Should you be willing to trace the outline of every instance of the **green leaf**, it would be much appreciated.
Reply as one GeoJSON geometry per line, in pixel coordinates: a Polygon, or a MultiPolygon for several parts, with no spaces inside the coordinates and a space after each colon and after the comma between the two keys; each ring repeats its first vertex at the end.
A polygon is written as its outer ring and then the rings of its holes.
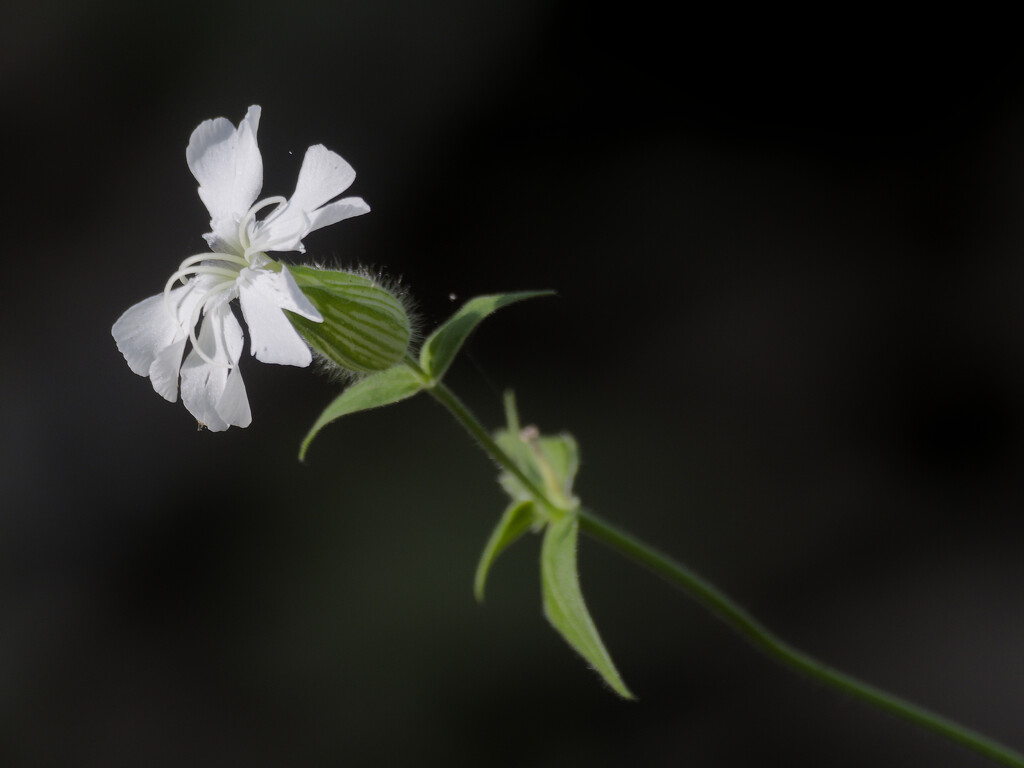
{"type": "Polygon", "coordinates": [[[530,501],[516,502],[507,508],[492,533],[486,545],[477,568],[474,583],[474,593],[478,602],[483,603],[486,577],[491,566],[500,553],[526,533],[539,518],[534,502],[530,501]]]}
{"type": "Polygon", "coordinates": [[[420,357],[420,364],[435,381],[440,381],[466,339],[479,323],[490,314],[507,305],[530,298],[548,295],[553,295],[553,291],[535,291],[481,296],[473,298],[465,304],[440,327],[433,332],[423,346],[420,357]]]}
{"type": "Polygon", "coordinates": [[[580,653],[620,696],[629,699],[634,697],[623,682],[598,634],[597,630],[585,606],[579,584],[576,562],[576,553],[579,523],[576,515],[568,515],[550,523],[544,537],[541,556],[541,573],[544,614],[554,627],[576,651],[580,653]]]}
{"type": "Polygon", "coordinates": [[[312,441],[323,427],[342,416],[360,411],[388,405],[410,397],[423,389],[423,383],[411,369],[404,365],[399,365],[365,378],[350,386],[324,410],[302,442],[299,454],[300,461],[304,460],[307,451],[312,441]]]}

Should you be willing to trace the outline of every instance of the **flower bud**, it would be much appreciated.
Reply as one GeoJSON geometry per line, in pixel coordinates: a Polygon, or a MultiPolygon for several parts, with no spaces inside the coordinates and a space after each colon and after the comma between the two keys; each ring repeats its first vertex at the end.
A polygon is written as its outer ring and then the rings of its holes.
{"type": "MultiPolygon", "coordinates": [[[[579,464],[577,443],[571,434],[564,432],[558,435],[542,435],[535,425],[521,428],[513,392],[505,392],[506,427],[495,432],[495,441],[509,456],[533,485],[543,491],[549,501],[563,510],[570,510],[578,506],[579,501],[573,494],[573,485],[579,464]]],[[[535,495],[515,476],[506,470],[499,475],[499,482],[513,500],[526,501],[533,499],[535,495]]]]}
{"type": "Polygon", "coordinates": [[[323,317],[323,322],[318,323],[293,313],[288,313],[289,320],[317,352],[347,370],[359,373],[370,373],[390,368],[402,359],[408,348],[411,335],[410,320],[402,304],[396,296],[373,280],[359,274],[296,266],[288,266],[297,284],[323,317]]]}

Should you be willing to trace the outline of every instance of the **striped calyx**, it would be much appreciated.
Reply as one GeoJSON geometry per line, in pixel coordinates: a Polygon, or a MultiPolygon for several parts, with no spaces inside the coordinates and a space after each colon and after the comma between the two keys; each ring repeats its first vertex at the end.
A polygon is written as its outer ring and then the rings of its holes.
{"type": "Polygon", "coordinates": [[[359,373],[370,373],[390,368],[404,357],[410,341],[410,321],[402,304],[395,296],[371,279],[358,274],[296,266],[288,266],[297,284],[323,317],[323,322],[315,322],[291,312],[287,312],[290,321],[315,350],[341,367],[359,373]]]}

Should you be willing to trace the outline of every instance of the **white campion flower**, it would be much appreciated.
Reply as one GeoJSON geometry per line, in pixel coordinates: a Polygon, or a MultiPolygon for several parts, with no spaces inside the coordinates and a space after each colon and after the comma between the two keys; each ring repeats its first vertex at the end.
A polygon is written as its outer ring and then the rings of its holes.
{"type": "Polygon", "coordinates": [[[252,416],[238,365],[244,343],[242,328],[229,307],[237,297],[250,333],[250,353],[263,362],[305,367],[311,363],[311,351],[282,311],[286,309],[318,323],[324,318],[298,287],[287,267],[267,257],[269,251],[305,251],[301,240],[311,231],[370,211],[362,198],[350,197],[330,202],[350,186],[356,173],[344,159],[319,144],[307,149],[292,198],[271,197],[255,202],[262,188],[263,166],[256,138],[261,109],[253,105],[236,129],[225,117],[204,121],[192,133],[186,152],[187,164],[199,184],[199,195],[211,215],[211,232],[204,235],[211,251],[186,258],[166,283],[164,292],[132,306],[113,324],[112,335],[133,372],[150,378],[155,391],[173,403],[177,398],[179,373],[182,401],[194,418],[214,432],[249,425],[252,416]],[[185,346],[190,340],[192,350],[182,363],[185,346]],[[272,207],[268,215],[258,220],[257,213],[272,207]],[[195,333],[202,316],[201,331],[195,333]]]}

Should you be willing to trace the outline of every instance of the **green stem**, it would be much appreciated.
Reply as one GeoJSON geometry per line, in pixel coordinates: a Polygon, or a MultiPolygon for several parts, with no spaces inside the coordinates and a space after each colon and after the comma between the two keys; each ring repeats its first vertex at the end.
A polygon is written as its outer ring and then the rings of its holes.
{"type": "Polygon", "coordinates": [[[716,614],[753,645],[781,663],[811,678],[945,737],[998,762],[1019,768],[1024,766],[1024,756],[968,728],[841,672],[835,670],[784,642],[719,590],[686,567],[586,511],[581,509],[579,516],[582,530],[659,575],[689,594],[716,614]]]}
{"type": "Polygon", "coordinates": [[[490,434],[454,393],[441,382],[432,380],[429,376],[411,356],[407,356],[404,362],[423,382],[428,392],[439,402],[446,407],[459,422],[491,457],[495,461],[504,469],[513,475],[530,493],[541,504],[557,513],[564,513],[561,509],[552,503],[538,486],[528,477],[523,472],[511,457],[507,455],[495,441],[490,434]]]}
{"type": "MultiPolygon", "coordinates": [[[[968,728],[829,667],[784,642],[723,593],[688,568],[585,510],[578,510],[580,526],[589,535],[664,578],[711,610],[750,643],[780,663],[808,677],[931,731],[1004,765],[1024,768],[1024,756],[968,728]]],[[[410,357],[406,362],[424,381],[430,394],[450,411],[465,429],[500,466],[515,476],[537,501],[550,510],[563,513],[520,469],[458,398],[440,382],[434,382],[410,357]]]]}

